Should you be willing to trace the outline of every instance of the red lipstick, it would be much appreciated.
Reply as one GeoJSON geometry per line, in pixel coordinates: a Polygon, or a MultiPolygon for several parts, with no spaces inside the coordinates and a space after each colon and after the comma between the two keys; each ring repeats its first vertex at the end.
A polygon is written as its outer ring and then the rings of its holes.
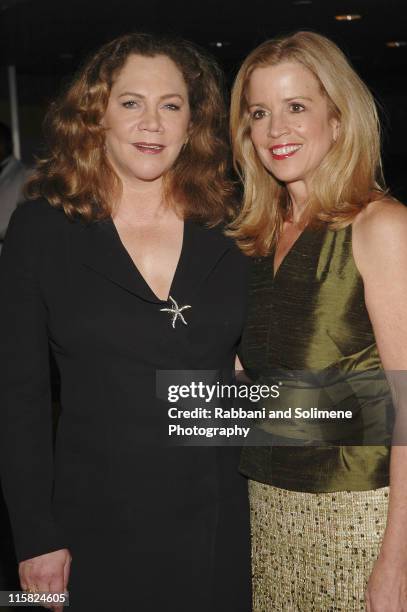
{"type": "Polygon", "coordinates": [[[287,143],[275,145],[269,149],[269,150],[274,160],[282,160],[293,156],[302,148],[302,144],[298,143],[287,143]]]}

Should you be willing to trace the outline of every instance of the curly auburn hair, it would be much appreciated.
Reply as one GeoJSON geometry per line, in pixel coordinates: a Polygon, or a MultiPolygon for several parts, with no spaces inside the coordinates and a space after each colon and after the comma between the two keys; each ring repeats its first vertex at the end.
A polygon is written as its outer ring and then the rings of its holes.
{"type": "Polygon", "coordinates": [[[114,79],[132,54],[148,57],[163,55],[171,59],[181,72],[187,85],[191,115],[191,124],[188,141],[173,166],[164,176],[164,194],[168,202],[180,204],[184,216],[214,225],[230,218],[235,207],[233,182],[228,177],[227,115],[223,91],[223,75],[215,61],[199,48],[184,40],[157,37],[143,33],[131,33],[119,37],[101,47],[77,74],[64,95],[51,105],[44,122],[48,153],[44,158],[38,160],[36,170],[26,187],[26,195],[30,198],[45,197],[53,206],[62,208],[69,218],[80,217],[87,221],[99,220],[110,216],[114,199],[121,192],[121,182],[107,159],[105,151],[105,129],[102,125],[114,79]]]}

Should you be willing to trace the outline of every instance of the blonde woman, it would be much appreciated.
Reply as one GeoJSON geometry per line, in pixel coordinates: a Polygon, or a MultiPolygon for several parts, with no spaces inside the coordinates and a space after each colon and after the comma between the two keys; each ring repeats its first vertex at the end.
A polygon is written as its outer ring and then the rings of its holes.
{"type": "MultiPolygon", "coordinates": [[[[386,194],[381,173],[379,125],[373,97],[336,45],[317,33],[299,32],[291,36],[263,43],[248,56],[238,73],[232,95],[231,121],[235,162],[244,183],[244,206],[231,231],[245,253],[254,257],[248,317],[241,353],[243,364],[256,380],[265,380],[277,369],[284,372],[307,371],[365,376],[381,370],[407,370],[407,209],[386,194]]],[[[391,435],[374,438],[370,445],[352,444],[342,436],[341,443],[318,443],[314,424],[287,418],[257,424],[269,441],[277,436],[277,443],[249,447],[243,451],[240,470],[250,478],[254,603],[254,611],[365,610],[372,612],[400,612],[407,609],[407,450],[403,436],[390,452],[391,435]]],[[[384,376],[381,381],[365,385],[360,407],[374,429],[390,407],[392,401],[384,376]]],[[[402,373],[394,381],[397,419],[401,419],[406,400],[401,393],[402,373]]],[[[327,420],[317,423],[323,440],[328,426],[327,420]]]]}

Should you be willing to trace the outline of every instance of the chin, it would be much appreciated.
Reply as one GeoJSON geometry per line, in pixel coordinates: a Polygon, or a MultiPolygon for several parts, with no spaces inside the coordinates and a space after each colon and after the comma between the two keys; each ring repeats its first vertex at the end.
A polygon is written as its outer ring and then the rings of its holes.
{"type": "Polygon", "coordinates": [[[133,177],[136,180],[142,182],[151,183],[159,180],[163,178],[163,173],[159,173],[161,174],[134,174],[133,177]]]}
{"type": "Polygon", "coordinates": [[[156,168],[145,168],[141,169],[139,168],[135,169],[131,169],[131,174],[134,179],[141,181],[149,182],[153,182],[162,178],[166,173],[168,169],[166,168],[156,168]]]}
{"type": "Polygon", "coordinates": [[[288,184],[291,183],[301,180],[301,176],[295,175],[291,173],[285,173],[279,172],[277,173],[270,169],[270,172],[276,180],[282,183],[288,184]]]}
{"type": "Polygon", "coordinates": [[[306,174],[303,168],[296,168],[291,164],[281,165],[285,163],[285,162],[280,163],[276,164],[270,164],[268,169],[273,176],[278,180],[282,182],[293,182],[298,181],[303,179],[306,174]]]}

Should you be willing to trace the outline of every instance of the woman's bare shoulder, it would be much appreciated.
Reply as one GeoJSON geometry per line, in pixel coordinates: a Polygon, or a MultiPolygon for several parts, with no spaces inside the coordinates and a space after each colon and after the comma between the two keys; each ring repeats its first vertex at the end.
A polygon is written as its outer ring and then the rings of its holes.
{"type": "Polygon", "coordinates": [[[381,198],[373,200],[358,214],[353,223],[353,228],[356,233],[370,234],[372,233],[376,234],[379,233],[384,235],[407,223],[407,207],[399,201],[391,196],[386,195],[381,198]]]}
{"type": "Polygon", "coordinates": [[[392,260],[407,249],[407,207],[394,198],[387,196],[370,202],[358,215],[353,223],[353,249],[356,262],[359,268],[363,268],[375,266],[379,260],[392,260]]]}

